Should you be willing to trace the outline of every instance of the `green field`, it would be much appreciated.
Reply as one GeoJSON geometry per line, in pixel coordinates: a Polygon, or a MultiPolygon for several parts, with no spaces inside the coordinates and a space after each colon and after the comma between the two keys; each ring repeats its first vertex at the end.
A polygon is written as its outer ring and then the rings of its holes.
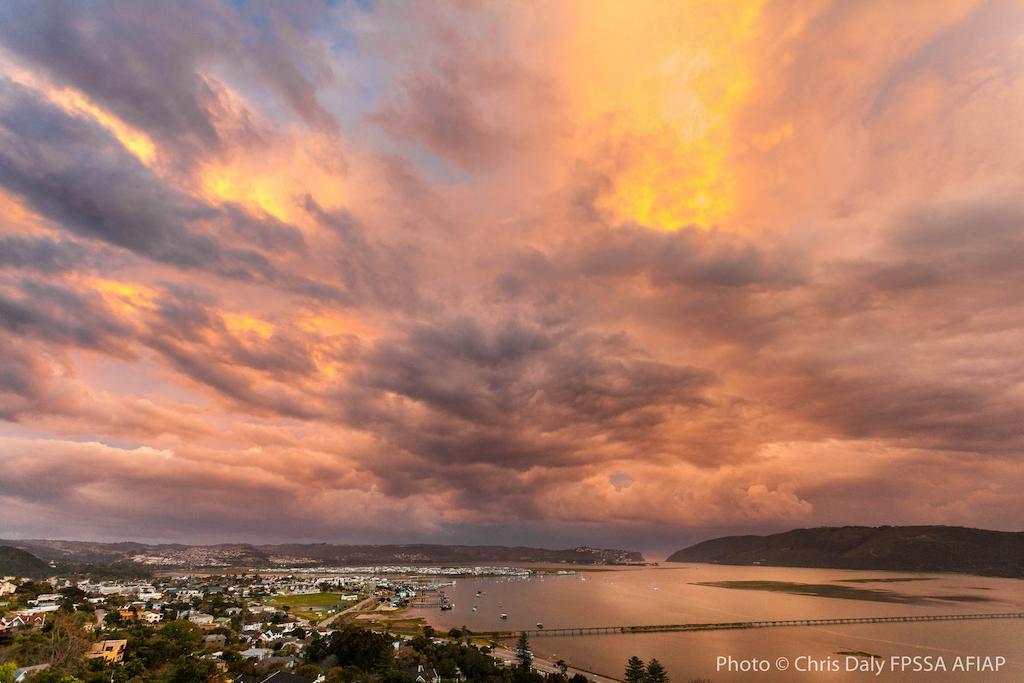
{"type": "Polygon", "coordinates": [[[276,607],[283,608],[287,607],[290,613],[309,619],[315,619],[319,617],[324,617],[338,610],[343,609],[355,604],[358,600],[344,600],[341,593],[327,592],[323,593],[273,596],[269,603],[276,607]]]}

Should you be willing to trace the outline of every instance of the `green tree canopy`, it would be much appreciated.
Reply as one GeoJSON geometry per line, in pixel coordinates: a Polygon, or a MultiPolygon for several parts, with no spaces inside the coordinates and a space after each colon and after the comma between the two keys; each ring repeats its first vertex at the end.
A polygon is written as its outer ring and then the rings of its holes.
{"type": "Polygon", "coordinates": [[[533,660],[533,656],[530,650],[529,640],[525,631],[520,634],[515,651],[516,657],[520,668],[524,670],[530,670],[533,660]]]}
{"type": "Polygon", "coordinates": [[[631,656],[627,662],[624,675],[624,679],[625,683],[645,683],[647,672],[643,661],[638,656],[631,656]]]}
{"type": "Polygon", "coordinates": [[[646,679],[647,683],[669,683],[669,677],[667,672],[663,666],[656,658],[652,658],[647,666],[646,679]]]}

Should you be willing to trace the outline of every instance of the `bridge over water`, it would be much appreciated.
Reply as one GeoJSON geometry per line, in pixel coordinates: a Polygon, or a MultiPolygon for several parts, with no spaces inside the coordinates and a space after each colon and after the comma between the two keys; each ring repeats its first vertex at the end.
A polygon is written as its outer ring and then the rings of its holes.
{"type": "Polygon", "coordinates": [[[733,630],[744,629],[786,627],[894,623],[1005,619],[1024,619],[1024,612],[1002,613],[895,616],[821,619],[771,620],[735,622],[652,625],[639,625],[534,629],[503,631],[475,632],[473,635],[487,637],[497,640],[518,638],[523,633],[530,637],[545,636],[571,636],[613,634],[633,634],[671,632],[733,630]]]}

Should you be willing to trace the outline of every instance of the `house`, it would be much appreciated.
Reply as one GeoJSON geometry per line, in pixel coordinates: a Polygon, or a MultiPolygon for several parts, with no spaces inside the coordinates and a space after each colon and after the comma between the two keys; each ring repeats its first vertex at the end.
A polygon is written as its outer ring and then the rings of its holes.
{"type": "Polygon", "coordinates": [[[255,659],[258,661],[265,659],[273,654],[273,650],[266,648],[261,648],[253,647],[255,648],[250,648],[239,653],[243,659],[255,659]]]}
{"type": "Polygon", "coordinates": [[[422,663],[414,666],[404,667],[402,670],[413,678],[418,683],[440,683],[441,677],[433,667],[425,667],[422,663]]]}
{"type": "Polygon", "coordinates": [[[204,613],[193,613],[189,615],[188,620],[193,623],[200,626],[213,626],[215,620],[212,615],[204,613]]]}
{"type": "Polygon", "coordinates": [[[19,622],[15,627],[19,627],[42,628],[46,623],[46,613],[50,610],[39,610],[39,608],[35,608],[30,610],[21,610],[12,614],[7,617],[9,624],[15,620],[19,622]]]}
{"type": "Polygon", "coordinates": [[[152,624],[161,622],[163,618],[162,614],[158,612],[149,611],[142,613],[141,618],[146,622],[152,624]]]}
{"type": "Polygon", "coordinates": [[[226,644],[226,636],[222,634],[212,634],[204,637],[202,640],[204,648],[223,648],[226,644]]]}
{"type": "Polygon", "coordinates": [[[266,671],[272,668],[287,669],[293,669],[297,661],[295,657],[289,656],[272,656],[258,662],[255,666],[258,670],[266,671]]]}
{"type": "Polygon", "coordinates": [[[120,663],[123,659],[128,640],[104,640],[92,644],[89,651],[85,656],[88,659],[101,659],[106,663],[120,663]]]}
{"type": "Polygon", "coordinates": [[[0,582],[0,596],[13,595],[17,589],[17,585],[10,581],[5,580],[0,582]]]}
{"type": "Polygon", "coordinates": [[[261,681],[261,683],[314,683],[314,680],[287,672],[279,671],[270,675],[261,681]]]}
{"type": "Polygon", "coordinates": [[[30,675],[48,669],[51,665],[48,663],[24,667],[15,669],[13,677],[13,683],[23,683],[30,675]]]}

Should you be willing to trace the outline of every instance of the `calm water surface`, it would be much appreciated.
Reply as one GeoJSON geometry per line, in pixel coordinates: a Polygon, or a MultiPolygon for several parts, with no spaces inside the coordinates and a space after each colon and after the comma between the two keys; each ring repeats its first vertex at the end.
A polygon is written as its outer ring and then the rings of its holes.
{"type": "MultiPolygon", "coordinates": [[[[452,611],[416,610],[437,628],[466,627],[476,631],[534,628],[541,621],[545,628],[715,622],[776,619],[859,617],[1024,611],[1024,581],[959,575],[682,564],[669,566],[580,573],[566,576],[547,575],[524,579],[462,579],[446,591],[456,605],[452,611]],[[889,591],[926,600],[920,604],[902,604],[700,586],[693,583],[712,581],[778,581],[838,585],[889,591]],[[882,579],[910,576],[927,580],[907,582],[847,583],[842,579],[882,579]]],[[[619,678],[628,656],[656,657],[665,664],[676,683],[702,677],[715,681],[903,681],[1024,681],[1024,620],[881,624],[760,629],[716,632],[533,638],[532,649],[540,657],[564,660],[595,672],[619,678]],[[870,674],[839,672],[801,673],[792,671],[742,674],[716,670],[716,657],[730,655],[738,659],[810,656],[818,660],[832,656],[845,669],[844,651],[867,652],[887,658],[896,655],[944,657],[949,667],[957,655],[1004,656],[1007,660],[1000,673],[931,672],[870,674]]]]}

